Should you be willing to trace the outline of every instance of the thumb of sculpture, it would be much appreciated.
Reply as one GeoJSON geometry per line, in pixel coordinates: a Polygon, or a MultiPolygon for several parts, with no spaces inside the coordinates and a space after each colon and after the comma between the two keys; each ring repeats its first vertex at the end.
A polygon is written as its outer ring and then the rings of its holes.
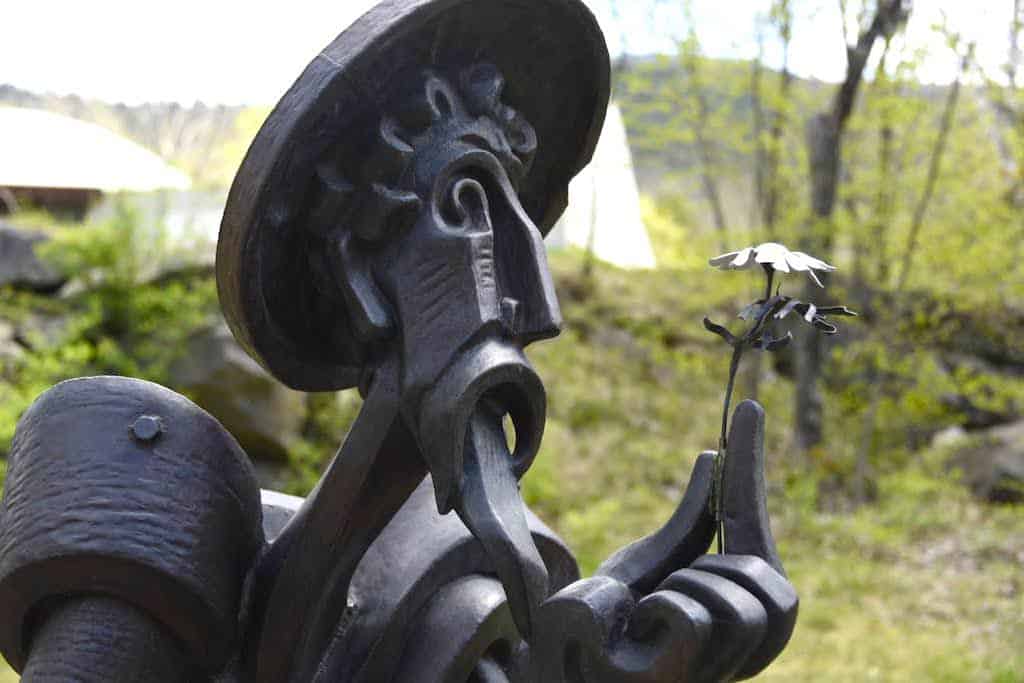
{"type": "Polygon", "coordinates": [[[757,556],[764,560],[782,576],[786,576],[771,529],[767,505],[767,487],[765,477],[765,411],[756,401],[742,401],[734,412],[728,443],[728,456],[725,461],[723,477],[722,506],[726,553],[757,556]]]}
{"type": "Polygon", "coordinates": [[[206,679],[223,669],[235,648],[240,598],[245,575],[263,541],[259,492],[251,464],[232,437],[210,416],[188,400],[158,385],[117,376],[66,381],[43,394],[20,420],[9,457],[0,540],[0,650],[26,683],[46,681],[179,683],[206,679]]]}

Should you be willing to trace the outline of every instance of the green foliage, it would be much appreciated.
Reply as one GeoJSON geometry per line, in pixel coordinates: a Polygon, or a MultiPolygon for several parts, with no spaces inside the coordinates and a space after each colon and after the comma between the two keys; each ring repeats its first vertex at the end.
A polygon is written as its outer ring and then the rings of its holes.
{"type": "Polygon", "coordinates": [[[324,467],[333,455],[361,408],[362,402],[356,390],[349,390],[338,394],[330,393],[308,394],[306,400],[306,417],[301,438],[289,447],[288,458],[288,470],[283,486],[286,492],[302,496],[307,495],[317,483],[324,467]]]}
{"type": "Polygon", "coordinates": [[[200,171],[207,187],[224,188],[230,185],[254,137],[270,113],[270,107],[262,106],[244,107],[236,116],[229,132],[221,138],[217,138],[212,154],[206,153],[211,159],[193,159],[189,167],[194,177],[200,171]]]}
{"type": "MultiPolygon", "coordinates": [[[[646,193],[656,197],[666,210],[685,207],[689,235],[709,240],[714,250],[772,239],[792,243],[808,212],[805,198],[808,193],[800,185],[806,166],[803,131],[804,120],[822,103],[821,85],[797,79],[787,86],[788,77],[763,67],[759,83],[760,106],[765,114],[760,133],[755,126],[756,101],[751,92],[756,71],[749,62],[710,59],[701,55],[699,44],[691,39],[680,44],[677,54],[635,59],[621,79],[616,96],[622,108],[636,164],[646,193]],[[778,159],[777,169],[766,181],[778,188],[775,223],[769,236],[759,232],[766,229],[758,215],[755,165],[759,154],[778,159]],[[715,218],[702,177],[706,171],[719,190],[730,245],[724,245],[714,233],[715,218]],[[708,157],[703,158],[698,132],[706,143],[708,157]],[[707,105],[702,115],[700,99],[707,105]]],[[[778,3],[777,12],[786,13],[785,3],[778,3]]],[[[691,248],[689,256],[706,254],[691,248]]]]}
{"type": "Polygon", "coordinates": [[[697,222],[698,211],[682,193],[668,195],[656,201],[649,197],[643,197],[641,201],[642,218],[647,229],[661,269],[686,270],[695,271],[706,267],[707,255],[715,253],[719,247],[717,237],[706,230],[702,230],[697,222]]]}
{"type": "Polygon", "coordinates": [[[129,375],[166,384],[170,366],[183,352],[187,339],[216,316],[216,289],[209,272],[195,277],[156,276],[170,257],[162,227],[142,225],[136,212],[123,201],[110,221],[99,224],[57,227],[41,255],[73,278],[66,288],[66,294],[58,299],[8,291],[0,295],[0,317],[22,330],[23,344],[27,347],[13,357],[0,357],[0,452],[6,451],[18,417],[38,395],[57,382],[79,376],[108,374],[129,375]]]}

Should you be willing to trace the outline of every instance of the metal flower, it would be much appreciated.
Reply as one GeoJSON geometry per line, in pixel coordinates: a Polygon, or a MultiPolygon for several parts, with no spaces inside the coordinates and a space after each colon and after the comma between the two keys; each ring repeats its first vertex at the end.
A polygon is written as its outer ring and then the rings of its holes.
{"type": "Polygon", "coordinates": [[[782,272],[805,272],[820,287],[824,287],[814,271],[833,272],[835,267],[821,260],[800,251],[792,251],[780,243],[767,242],[759,245],[728,253],[710,259],[709,264],[722,270],[736,270],[752,268],[758,265],[782,272]]]}
{"type": "Polygon", "coordinates": [[[784,295],[777,289],[774,294],[772,287],[776,271],[788,273],[792,271],[805,272],[820,287],[824,287],[814,271],[832,272],[835,267],[805,253],[790,250],[780,243],[767,242],[756,246],[718,256],[709,260],[711,266],[724,270],[750,269],[760,264],[765,274],[764,297],[745,307],[739,314],[739,318],[752,322],[742,335],[735,335],[725,327],[705,318],[703,322],[706,329],[724,340],[733,350],[723,407],[722,424],[715,466],[715,480],[712,497],[719,553],[723,550],[724,526],[722,504],[722,474],[725,468],[729,412],[736,376],[745,349],[757,349],[770,352],[782,350],[792,342],[794,336],[788,330],[784,336],[777,336],[772,329],[773,323],[795,312],[807,323],[817,330],[829,335],[836,334],[837,328],[826,315],[854,316],[857,314],[844,306],[821,307],[784,295]]]}

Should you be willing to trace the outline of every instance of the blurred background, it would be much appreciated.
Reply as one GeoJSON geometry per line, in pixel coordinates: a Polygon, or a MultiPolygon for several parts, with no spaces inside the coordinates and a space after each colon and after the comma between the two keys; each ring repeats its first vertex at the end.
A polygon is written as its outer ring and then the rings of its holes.
{"type": "MultiPolygon", "coordinates": [[[[783,291],[795,295],[812,286],[814,302],[846,304],[862,313],[828,339],[805,337],[783,352],[744,360],[736,398],[755,397],[767,407],[770,505],[781,554],[802,598],[801,617],[791,646],[762,678],[781,681],[1024,681],[1024,83],[1024,0],[592,0],[614,56],[613,106],[594,163],[572,186],[570,208],[548,243],[566,322],[562,338],[530,348],[549,391],[549,423],[541,455],[523,483],[528,503],[575,548],[586,572],[620,546],[655,529],[675,509],[697,453],[716,446],[730,350],[700,325],[705,314],[723,323],[761,293],[759,274],[711,270],[709,256],[770,240],[803,249],[840,267],[821,292],[796,273],[782,279],[783,291]]],[[[89,374],[129,374],[163,383],[191,397],[222,420],[256,462],[264,486],[305,494],[360,407],[356,394],[304,395],[280,387],[236,346],[220,317],[213,277],[214,246],[227,189],[252,137],[271,108],[314,54],[374,2],[294,0],[286,4],[181,1],[173,4],[36,1],[5,6],[0,54],[0,455],[5,454],[19,416],[36,396],[58,380],[89,374]]]]}

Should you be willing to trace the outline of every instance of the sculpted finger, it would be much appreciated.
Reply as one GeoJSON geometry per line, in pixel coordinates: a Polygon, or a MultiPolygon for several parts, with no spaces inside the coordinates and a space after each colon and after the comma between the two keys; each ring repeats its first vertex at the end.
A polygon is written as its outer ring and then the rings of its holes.
{"type": "Polygon", "coordinates": [[[763,559],[779,573],[785,575],[771,530],[767,506],[764,447],[765,416],[763,408],[755,402],[747,400],[739,405],[733,415],[723,477],[723,504],[724,550],[726,554],[754,555],[763,559]]]}
{"type": "Polygon", "coordinates": [[[799,601],[795,590],[788,580],[759,557],[736,555],[708,555],[698,559],[692,568],[720,576],[742,587],[755,597],[765,609],[767,620],[765,635],[758,648],[751,653],[737,674],[737,679],[749,678],[761,672],[783,651],[793,633],[797,618],[799,601]]]}
{"type": "Polygon", "coordinates": [[[710,510],[710,499],[714,474],[714,453],[703,453],[696,462],[687,489],[679,506],[667,523],[658,531],[625,547],[614,554],[599,567],[596,575],[607,576],[623,583],[639,594],[651,593],[673,571],[687,566],[707,551],[714,537],[715,525],[710,510]]]}
{"type": "Polygon", "coordinates": [[[691,598],[708,610],[712,617],[711,645],[703,650],[703,660],[699,665],[692,680],[696,682],[732,680],[743,668],[749,657],[758,650],[765,637],[768,619],[765,608],[753,594],[737,583],[716,574],[694,569],[684,569],[674,573],[662,584],[661,589],[680,593],[691,598]]]}
{"type": "Polygon", "coordinates": [[[531,681],[554,683],[648,683],[654,681],[693,681],[691,673],[702,664],[704,653],[710,648],[713,625],[712,614],[694,598],[672,591],[658,591],[637,602],[627,586],[608,577],[596,577],[571,584],[542,605],[537,636],[531,645],[533,664],[531,681]]]}

